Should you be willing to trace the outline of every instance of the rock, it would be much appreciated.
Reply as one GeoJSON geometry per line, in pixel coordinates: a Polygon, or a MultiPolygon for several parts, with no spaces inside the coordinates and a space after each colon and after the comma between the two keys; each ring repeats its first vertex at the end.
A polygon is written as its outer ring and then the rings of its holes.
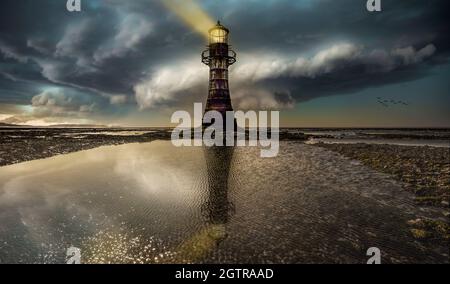
{"type": "Polygon", "coordinates": [[[411,232],[414,238],[418,239],[422,239],[427,238],[429,234],[426,231],[418,229],[411,229],[411,232]]]}
{"type": "Polygon", "coordinates": [[[407,223],[410,225],[414,226],[415,225],[421,224],[422,223],[422,219],[419,218],[414,220],[409,220],[407,223]]]}

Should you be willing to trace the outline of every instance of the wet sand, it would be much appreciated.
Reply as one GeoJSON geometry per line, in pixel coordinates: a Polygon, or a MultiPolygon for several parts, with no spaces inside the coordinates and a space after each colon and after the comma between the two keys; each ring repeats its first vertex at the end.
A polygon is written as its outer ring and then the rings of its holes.
{"type": "Polygon", "coordinates": [[[429,205],[438,206],[445,208],[449,208],[450,190],[450,148],[419,146],[380,145],[374,144],[330,144],[320,143],[315,145],[341,154],[351,159],[359,161],[363,164],[380,172],[392,175],[393,178],[404,183],[404,187],[416,194],[416,202],[422,205],[429,205]]]}
{"type": "Polygon", "coordinates": [[[314,145],[337,153],[353,161],[353,163],[364,165],[378,172],[389,175],[392,179],[398,181],[402,189],[414,193],[414,202],[420,207],[436,208],[444,218],[443,220],[435,220],[427,218],[417,218],[408,222],[411,227],[410,231],[414,237],[422,242],[432,243],[435,242],[445,246],[450,246],[450,225],[449,221],[450,215],[449,203],[450,195],[450,148],[419,146],[384,145],[374,144],[335,144],[319,143],[314,145]]]}
{"type": "Polygon", "coordinates": [[[279,157],[268,159],[259,157],[260,149],[253,147],[174,147],[168,140],[103,147],[0,168],[0,263],[63,263],[67,247],[74,246],[81,249],[83,263],[366,263],[368,247],[378,247],[382,253],[382,263],[448,263],[448,245],[432,239],[422,239],[418,220],[446,221],[439,208],[416,205],[413,194],[401,188],[401,182],[332,151],[294,141],[281,141],[279,157]]]}
{"type": "Polygon", "coordinates": [[[61,129],[54,129],[48,128],[44,129],[38,128],[23,129],[11,128],[0,129],[0,166],[3,166],[37,159],[41,159],[63,154],[110,145],[119,145],[129,143],[141,143],[150,142],[157,139],[170,139],[170,131],[167,129],[135,129],[131,128],[127,129],[120,128],[116,129],[93,129],[83,128],[71,129],[67,128],[61,129]]]}
{"type": "MultiPolygon", "coordinates": [[[[299,132],[280,132],[280,140],[285,141],[299,149],[291,152],[300,157],[305,150],[309,165],[319,164],[323,161],[329,161],[323,165],[322,170],[332,171],[326,174],[331,176],[331,180],[316,182],[323,191],[326,187],[334,188],[333,184],[346,184],[346,180],[350,177],[349,184],[344,189],[352,188],[356,171],[363,180],[355,192],[369,192],[377,197],[382,205],[389,201],[382,194],[377,196],[377,192],[384,187],[375,173],[386,175],[382,178],[394,183],[388,190],[396,192],[396,200],[407,199],[408,211],[433,211],[433,214],[408,214],[408,218],[402,217],[402,232],[410,238],[415,239],[425,251],[434,247],[449,247],[449,219],[450,165],[450,148],[402,146],[396,145],[362,144],[318,144],[301,146],[308,137],[299,132]],[[342,166],[330,167],[336,154],[345,159],[355,172],[345,171],[342,166]],[[314,148],[323,148],[327,151],[319,151],[320,156],[314,156],[314,148]],[[411,201],[402,192],[413,192],[411,201]]],[[[120,129],[0,129],[0,166],[8,165],[110,145],[118,145],[130,143],[144,143],[156,140],[170,140],[170,129],[120,129]]],[[[435,262],[439,258],[403,258],[394,254],[390,262],[435,262]]],[[[277,262],[307,262],[309,257],[320,254],[312,251],[306,255],[298,255],[287,261],[284,259],[277,262]]],[[[268,204],[257,204],[258,200],[251,199],[245,202],[256,203],[252,210],[261,211],[262,217],[269,213],[260,208],[268,204]]],[[[337,262],[353,262],[352,256],[346,256],[344,251],[336,253],[342,253],[342,258],[336,257],[337,262]]],[[[276,160],[279,168],[288,167],[293,162],[286,160],[283,165],[282,156],[276,160]]],[[[309,180],[303,180],[300,184],[312,186],[313,175],[307,175],[309,180]]],[[[399,210],[402,215],[405,206],[390,206],[389,211],[399,210]]],[[[350,212],[362,212],[364,205],[357,203],[362,208],[356,209],[348,204],[350,212]]],[[[313,259],[309,262],[321,262],[331,260],[325,257],[313,259]]],[[[356,247],[359,255],[364,247],[350,242],[350,245],[356,247]]],[[[342,194],[333,190],[328,193],[340,198],[342,194]]],[[[308,196],[303,194],[301,198],[292,200],[296,204],[308,196]]],[[[285,188],[295,188],[299,186],[297,179],[297,184],[293,183],[285,188]]],[[[280,209],[279,216],[284,219],[285,209],[280,209]]],[[[385,222],[385,218],[378,215],[376,221],[385,222]]],[[[271,188],[281,182],[269,181],[271,188]]],[[[274,194],[268,189],[264,192],[265,196],[274,194]]],[[[244,176],[246,170],[245,166],[240,175],[244,176]]],[[[327,227],[332,225],[328,221],[324,221],[327,227]]],[[[217,262],[220,260],[212,258],[210,262],[217,262]]],[[[320,204],[320,199],[314,199],[315,203],[320,204]]],[[[352,236],[341,238],[343,242],[352,236]]],[[[348,218],[346,226],[353,221],[348,218]]],[[[297,165],[298,170],[305,165],[297,165]]],[[[322,226],[319,230],[329,230],[322,226]]],[[[279,198],[284,199],[280,192],[279,198]]],[[[341,230],[337,226],[334,230],[341,230]]],[[[328,203],[328,207],[334,203],[328,203]]],[[[344,229],[343,234],[347,234],[344,229]]]]}
{"type": "MultiPolygon", "coordinates": [[[[47,158],[52,156],[96,148],[101,146],[116,145],[120,145],[130,143],[144,143],[156,140],[171,140],[171,128],[0,128],[0,166],[9,165],[31,160],[47,158]]],[[[282,131],[280,134],[280,140],[285,141],[304,141],[308,138],[302,133],[292,133],[288,131],[282,131]]]]}

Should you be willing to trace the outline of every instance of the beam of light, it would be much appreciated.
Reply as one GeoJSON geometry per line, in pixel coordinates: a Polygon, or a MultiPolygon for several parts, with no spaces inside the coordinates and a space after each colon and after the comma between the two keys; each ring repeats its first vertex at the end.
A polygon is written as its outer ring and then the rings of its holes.
{"type": "Polygon", "coordinates": [[[195,0],[160,0],[168,9],[174,13],[190,27],[195,31],[207,38],[209,29],[214,26],[215,22],[200,6],[195,0]]]}

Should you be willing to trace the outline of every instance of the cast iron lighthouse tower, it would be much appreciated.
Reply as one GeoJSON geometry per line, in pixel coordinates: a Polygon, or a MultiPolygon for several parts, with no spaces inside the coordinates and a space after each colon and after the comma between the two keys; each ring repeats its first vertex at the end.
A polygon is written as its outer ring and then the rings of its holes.
{"type": "MultiPolygon", "coordinates": [[[[213,110],[221,112],[225,127],[225,115],[227,111],[233,111],[230,95],[228,80],[228,67],[236,62],[236,54],[230,47],[228,43],[228,38],[229,30],[218,22],[214,27],[209,30],[209,44],[207,49],[202,54],[202,62],[210,67],[208,99],[206,103],[205,112],[213,110]]],[[[209,126],[204,124],[203,124],[203,126],[209,126]]]]}

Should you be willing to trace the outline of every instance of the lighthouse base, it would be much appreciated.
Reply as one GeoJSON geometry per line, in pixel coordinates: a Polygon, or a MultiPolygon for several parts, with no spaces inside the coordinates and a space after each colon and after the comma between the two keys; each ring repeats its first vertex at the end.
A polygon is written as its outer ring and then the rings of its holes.
{"type": "Polygon", "coordinates": [[[237,122],[233,111],[230,111],[228,115],[232,118],[227,118],[227,114],[222,114],[221,112],[221,119],[213,118],[209,119],[208,114],[208,112],[205,113],[203,120],[202,127],[203,131],[208,128],[213,129],[217,132],[236,132],[237,130],[237,122]],[[207,122],[204,121],[206,120],[207,122]]]}

